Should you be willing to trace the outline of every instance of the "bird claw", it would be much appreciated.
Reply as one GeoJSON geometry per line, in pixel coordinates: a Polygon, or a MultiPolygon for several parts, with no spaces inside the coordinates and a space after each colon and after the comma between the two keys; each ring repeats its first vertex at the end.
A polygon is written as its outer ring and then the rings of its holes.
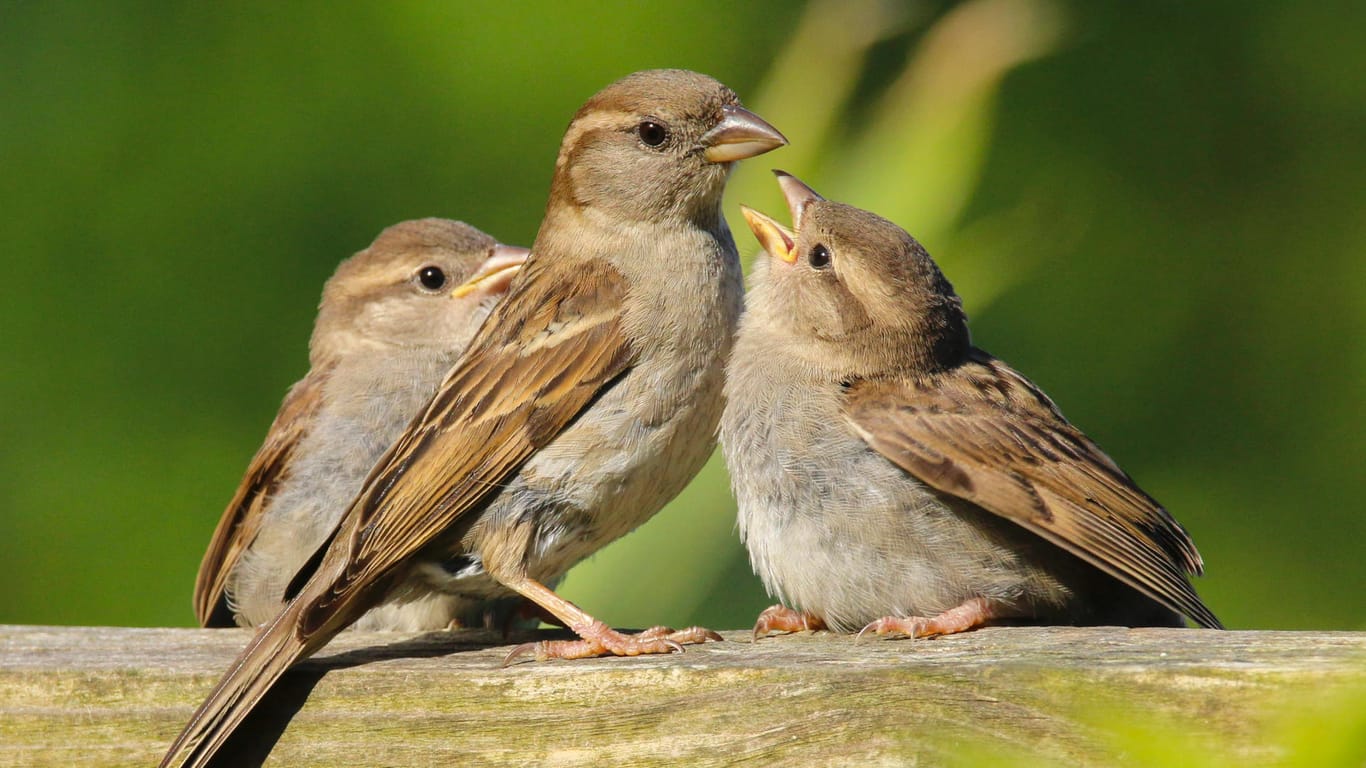
{"type": "Polygon", "coordinates": [[[863,627],[855,637],[856,642],[862,641],[865,635],[870,632],[878,636],[891,635],[908,637],[913,638],[928,637],[938,633],[924,633],[926,627],[931,621],[920,617],[911,617],[907,618],[888,616],[874,621],[863,627]]]}
{"type": "Polygon", "coordinates": [[[754,626],[752,636],[754,641],[775,632],[788,633],[810,630],[821,630],[826,628],[825,622],[819,617],[778,604],[765,609],[758,617],[754,626]]]}
{"type": "Polygon", "coordinates": [[[905,617],[887,616],[872,622],[864,627],[857,635],[856,641],[870,631],[877,635],[896,635],[914,638],[926,638],[963,632],[985,625],[990,621],[1005,615],[997,606],[984,598],[972,598],[957,606],[932,617],[905,617]]]}
{"type": "Polygon", "coordinates": [[[529,655],[537,661],[552,659],[576,659],[603,656],[631,656],[679,652],[684,653],[684,644],[700,644],[709,640],[721,641],[722,637],[716,632],[697,626],[677,631],[669,627],[657,626],[633,635],[622,634],[600,623],[580,633],[581,639],[532,642],[517,646],[506,655],[501,666],[506,667],[529,655]]]}

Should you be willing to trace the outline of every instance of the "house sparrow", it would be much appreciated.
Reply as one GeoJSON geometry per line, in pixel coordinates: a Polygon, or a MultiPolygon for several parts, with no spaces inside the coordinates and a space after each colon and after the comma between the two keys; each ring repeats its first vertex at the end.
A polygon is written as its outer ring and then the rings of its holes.
{"type": "Polygon", "coordinates": [[[747,207],[743,215],[769,257],[758,259],[726,381],[721,440],[739,505],[739,527],[755,570],[779,604],[761,614],[754,635],[823,627],[922,637],[953,633],[996,622],[1181,626],[1183,615],[1204,627],[1221,626],[1186,579],[1201,572],[1202,560],[1184,529],[1087,437],[1066,421],[1050,399],[1022,375],[972,344],[960,299],[921,245],[893,223],[866,211],[822,198],[793,176],[777,172],[796,232],[747,207]]]}
{"type": "Polygon", "coordinates": [[[633,74],[597,93],[575,114],[560,148],[544,218],[531,257],[424,411],[381,459],[331,538],[291,584],[289,605],[257,634],[173,744],[162,765],[203,765],[286,669],[396,590],[432,587],[475,600],[521,595],[566,625],[581,640],[546,642],[515,648],[506,661],[525,655],[565,658],[669,652],[716,635],[696,627],[677,633],[658,627],[632,637],[618,633],[545,587],[578,561],[644,522],[685,486],[710,455],[720,414],[723,367],[742,305],[742,281],[738,255],[721,213],[722,194],[732,163],[787,143],[777,130],[741,107],[735,93],[706,75],[664,69],[633,74]]]}
{"type": "MultiPolygon", "coordinates": [[[[287,583],[327,537],[359,491],[368,472],[429,399],[526,258],[528,250],[504,245],[462,222],[431,218],[399,223],[383,231],[370,247],[342,263],[326,284],[310,346],[310,372],[292,388],[213,535],[195,583],[195,611],[202,626],[257,626],[280,612],[287,583]],[[480,278],[477,289],[452,299],[452,290],[472,278],[480,278]]],[[[371,610],[355,625],[363,628],[413,631],[444,628],[472,607],[455,596],[429,590],[401,595],[371,610]]]]}

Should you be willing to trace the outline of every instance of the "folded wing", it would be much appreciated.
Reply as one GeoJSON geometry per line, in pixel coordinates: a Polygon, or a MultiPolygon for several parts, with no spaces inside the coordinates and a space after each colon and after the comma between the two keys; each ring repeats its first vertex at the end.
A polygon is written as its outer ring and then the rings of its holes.
{"type": "Polygon", "coordinates": [[[844,413],[854,428],[872,448],[936,490],[964,499],[1018,524],[1082,558],[1202,626],[1219,628],[1219,621],[1197,596],[1186,577],[1202,572],[1202,561],[1186,531],[1154,500],[1141,490],[1096,444],[1065,420],[1051,401],[1022,375],[978,349],[962,366],[923,379],[879,379],[850,382],[844,413]]]}

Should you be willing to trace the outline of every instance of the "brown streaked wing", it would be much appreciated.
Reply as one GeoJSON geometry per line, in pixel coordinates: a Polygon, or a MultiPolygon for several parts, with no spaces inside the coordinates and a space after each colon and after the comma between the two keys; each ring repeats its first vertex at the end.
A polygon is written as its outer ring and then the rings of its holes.
{"type": "Polygon", "coordinates": [[[243,554],[251,545],[259,531],[270,495],[287,476],[292,455],[320,407],[322,387],[330,374],[331,366],[313,370],[289,390],[263,444],[251,461],[237,491],[223,513],[202,560],[195,584],[194,601],[196,617],[202,627],[230,627],[236,625],[226,598],[226,583],[229,575],[243,554]]]}
{"type": "Polygon", "coordinates": [[[1186,575],[1201,573],[1202,561],[1186,531],[1154,500],[1141,490],[1096,444],[1065,420],[1050,400],[1023,376],[979,349],[962,366],[921,380],[879,379],[851,382],[844,411],[858,434],[875,450],[937,490],[957,496],[1014,522],[1072,552],[1166,606],[1209,628],[1222,626],[1192,589],[1186,575]]]}
{"type": "Polygon", "coordinates": [[[464,515],[504,485],[526,459],[552,440],[598,393],[629,368],[633,354],[619,324],[625,286],[620,274],[603,262],[584,264],[569,281],[563,275],[547,276],[533,261],[477,334],[469,349],[448,375],[428,407],[378,463],[338,530],[346,545],[330,548],[322,572],[343,564],[326,593],[315,596],[301,618],[301,631],[306,634],[333,619],[347,604],[454,525],[464,515]]]}

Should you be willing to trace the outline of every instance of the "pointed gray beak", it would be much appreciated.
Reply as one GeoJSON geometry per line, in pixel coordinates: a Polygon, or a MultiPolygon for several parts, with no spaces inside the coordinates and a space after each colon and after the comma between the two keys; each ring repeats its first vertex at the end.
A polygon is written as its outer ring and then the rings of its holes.
{"type": "Polygon", "coordinates": [[[703,154],[706,160],[715,163],[731,162],[755,156],[787,144],[787,139],[775,128],[755,114],[741,107],[729,105],[724,107],[722,120],[702,137],[702,143],[705,148],[703,154]]]}

